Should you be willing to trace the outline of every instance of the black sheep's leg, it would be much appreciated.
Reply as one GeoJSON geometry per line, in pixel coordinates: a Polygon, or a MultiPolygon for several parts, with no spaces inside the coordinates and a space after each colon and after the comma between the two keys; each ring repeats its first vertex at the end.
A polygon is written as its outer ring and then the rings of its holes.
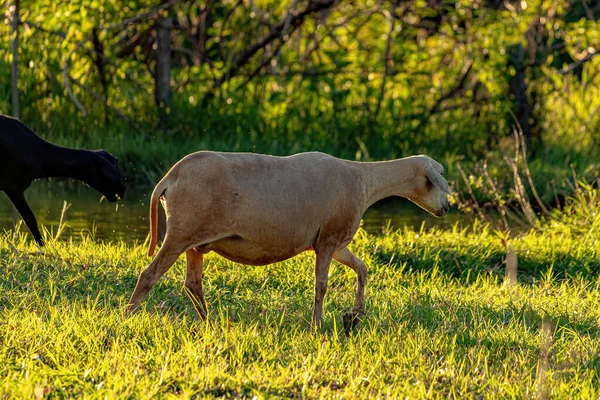
{"type": "Polygon", "coordinates": [[[25,222],[31,233],[36,241],[40,246],[44,245],[43,239],[38,227],[37,221],[35,216],[28,204],[24,196],[24,192],[20,191],[6,191],[8,196],[25,222]]]}

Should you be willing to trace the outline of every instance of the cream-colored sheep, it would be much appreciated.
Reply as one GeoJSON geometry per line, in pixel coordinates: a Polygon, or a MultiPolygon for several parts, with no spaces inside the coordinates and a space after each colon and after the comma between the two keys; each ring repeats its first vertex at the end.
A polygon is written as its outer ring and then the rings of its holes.
{"type": "Polygon", "coordinates": [[[442,165],[423,155],[382,162],[356,162],[339,159],[323,153],[313,152],[284,157],[244,153],[223,153],[203,151],[188,155],[177,163],[156,186],[151,197],[150,210],[151,237],[149,255],[153,254],[156,246],[158,202],[161,198],[167,214],[167,229],[163,244],[148,268],[141,273],[129,303],[129,311],[135,311],[153,286],[184,251],[187,262],[185,285],[196,309],[202,318],[206,317],[207,309],[202,287],[203,255],[213,251],[230,260],[248,265],[265,265],[285,260],[308,250],[316,253],[313,322],[320,327],[323,300],[327,287],[329,266],[333,259],[353,269],[358,276],[353,315],[364,314],[364,290],[367,273],[365,264],[346,248],[357,231],[362,216],[369,206],[381,199],[392,196],[404,196],[436,216],[443,216],[448,210],[448,183],[444,178],[442,165]]]}

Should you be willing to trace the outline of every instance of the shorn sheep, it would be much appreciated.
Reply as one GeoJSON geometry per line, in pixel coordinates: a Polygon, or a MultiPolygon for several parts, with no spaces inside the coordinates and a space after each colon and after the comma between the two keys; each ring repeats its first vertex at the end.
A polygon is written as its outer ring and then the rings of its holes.
{"type": "Polygon", "coordinates": [[[223,153],[202,151],[189,155],[178,162],[155,187],[150,202],[151,239],[148,255],[153,255],[157,242],[157,222],[158,204],[161,199],[167,215],[166,236],[160,249],[150,264],[140,275],[128,306],[130,312],[137,310],[151,288],[184,251],[187,263],[185,287],[200,317],[204,319],[208,313],[202,286],[204,254],[213,251],[232,261],[250,265],[265,265],[285,260],[308,250],[315,251],[315,274],[313,323],[320,327],[323,301],[327,286],[329,266],[333,259],[353,269],[358,274],[355,301],[351,314],[353,321],[364,312],[364,294],[367,272],[366,265],[347,248],[358,229],[362,215],[375,201],[392,196],[404,196],[437,217],[447,213],[449,188],[441,164],[423,155],[382,162],[356,162],[339,159],[323,153],[313,152],[284,157],[244,153],[223,153]]]}

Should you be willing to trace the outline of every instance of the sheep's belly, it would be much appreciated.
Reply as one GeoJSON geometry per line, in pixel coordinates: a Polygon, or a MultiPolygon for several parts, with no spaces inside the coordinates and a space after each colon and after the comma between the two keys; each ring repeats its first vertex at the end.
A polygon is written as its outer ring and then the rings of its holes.
{"type": "Polygon", "coordinates": [[[237,237],[224,239],[211,243],[206,250],[211,250],[232,261],[249,265],[265,265],[285,260],[290,258],[308,249],[309,246],[276,246],[278,245],[267,246],[237,237]]]}

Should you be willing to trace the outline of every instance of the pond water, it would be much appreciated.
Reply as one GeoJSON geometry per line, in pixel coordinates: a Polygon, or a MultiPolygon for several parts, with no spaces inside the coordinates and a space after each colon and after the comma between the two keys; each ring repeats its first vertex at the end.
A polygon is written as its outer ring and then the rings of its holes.
{"type": "MultiPolygon", "coordinates": [[[[96,239],[109,240],[122,240],[127,242],[144,241],[148,234],[148,204],[152,189],[128,189],[124,197],[118,203],[100,202],[101,194],[78,182],[56,180],[51,182],[44,181],[34,182],[25,194],[29,204],[41,225],[53,232],[57,231],[64,203],[70,204],[64,216],[65,229],[61,235],[62,240],[71,237],[75,240],[81,239],[81,233],[93,233],[96,239]]],[[[451,210],[444,218],[435,218],[404,198],[390,198],[377,203],[368,210],[363,219],[363,229],[372,234],[382,234],[389,228],[393,230],[407,226],[419,229],[423,223],[426,228],[436,227],[449,228],[457,222],[469,223],[468,217],[451,210]]],[[[14,229],[15,224],[20,218],[5,194],[0,191],[0,229],[14,229]]],[[[21,230],[28,230],[23,223],[21,230]]]]}

